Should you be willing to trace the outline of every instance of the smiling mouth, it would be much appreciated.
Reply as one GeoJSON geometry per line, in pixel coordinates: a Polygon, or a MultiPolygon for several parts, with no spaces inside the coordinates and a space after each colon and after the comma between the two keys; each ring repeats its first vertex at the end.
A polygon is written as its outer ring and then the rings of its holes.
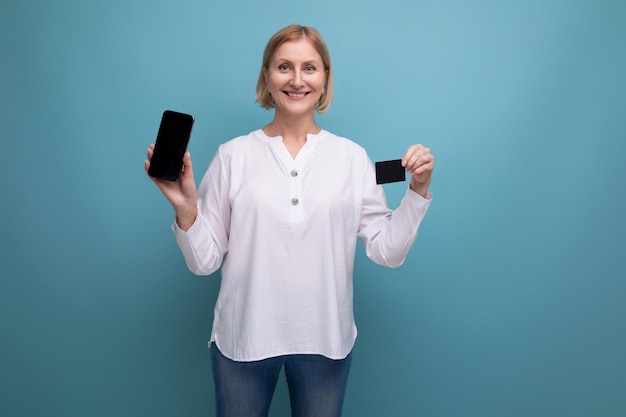
{"type": "Polygon", "coordinates": [[[298,98],[304,97],[306,95],[310,93],[306,92],[300,93],[289,92],[285,91],[284,93],[288,95],[289,97],[298,98]]]}

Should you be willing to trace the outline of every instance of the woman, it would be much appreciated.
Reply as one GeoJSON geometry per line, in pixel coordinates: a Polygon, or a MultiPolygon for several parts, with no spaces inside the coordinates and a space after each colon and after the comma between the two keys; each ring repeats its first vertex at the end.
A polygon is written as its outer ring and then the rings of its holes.
{"type": "MultiPolygon", "coordinates": [[[[327,46],[314,28],[292,25],[276,33],[267,44],[257,85],[256,100],[265,109],[274,109],[274,118],[267,126],[221,145],[196,191],[190,154],[185,155],[180,180],[172,182],[152,178],[176,211],[174,233],[190,270],[199,275],[211,274],[221,267],[222,279],[210,341],[218,416],[267,416],[279,373],[284,365],[289,389],[293,416],[329,417],[340,415],[356,336],[352,300],[352,278],[357,236],[363,241],[367,254],[374,262],[391,267],[402,265],[430,201],[429,185],[435,161],[429,150],[421,145],[410,146],[401,160],[412,180],[405,196],[395,211],[389,209],[381,186],[376,184],[373,166],[364,149],[353,142],[324,131],[317,124],[313,113],[326,111],[331,103],[333,90],[331,65],[327,46]]],[[[147,172],[153,148],[151,144],[145,166],[147,172]]]]}

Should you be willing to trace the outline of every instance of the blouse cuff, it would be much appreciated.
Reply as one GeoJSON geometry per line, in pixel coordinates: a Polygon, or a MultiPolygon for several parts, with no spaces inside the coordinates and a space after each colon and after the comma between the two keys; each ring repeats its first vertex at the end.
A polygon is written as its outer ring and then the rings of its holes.
{"type": "Polygon", "coordinates": [[[409,188],[408,187],[406,192],[405,197],[408,201],[417,206],[426,206],[426,208],[429,206],[432,200],[432,194],[429,190],[426,197],[424,197],[409,188]]]}

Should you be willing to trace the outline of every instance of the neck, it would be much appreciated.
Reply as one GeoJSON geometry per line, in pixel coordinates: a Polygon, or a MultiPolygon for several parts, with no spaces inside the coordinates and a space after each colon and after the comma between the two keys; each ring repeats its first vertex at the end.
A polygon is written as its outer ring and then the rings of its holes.
{"type": "Polygon", "coordinates": [[[279,114],[275,113],[275,117],[273,121],[262,129],[269,136],[281,136],[283,143],[293,158],[295,158],[300,150],[306,142],[308,134],[315,134],[319,133],[321,129],[316,124],[313,116],[300,118],[296,117],[281,118],[279,114]]]}
{"type": "Polygon", "coordinates": [[[284,143],[298,143],[303,144],[306,140],[308,134],[315,134],[319,133],[321,129],[316,123],[313,115],[309,115],[301,117],[281,117],[277,112],[275,115],[274,120],[269,124],[263,128],[264,132],[270,136],[281,136],[284,143]]]}

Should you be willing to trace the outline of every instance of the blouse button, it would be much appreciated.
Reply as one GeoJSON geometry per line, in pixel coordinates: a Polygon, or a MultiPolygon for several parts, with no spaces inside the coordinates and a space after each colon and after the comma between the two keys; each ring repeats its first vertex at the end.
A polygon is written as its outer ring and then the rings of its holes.
{"type": "Polygon", "coordinates": [[[294,207],[295,206],[299,204],[299,200],[297,198],[293,198],[291,199],[291,203],[294,207]]]}
{"type": "Polygon", "coordinates": [[[292,177],[296,177],[298,174],[297,170],[292,170],[290,174],[292,177]]]}

